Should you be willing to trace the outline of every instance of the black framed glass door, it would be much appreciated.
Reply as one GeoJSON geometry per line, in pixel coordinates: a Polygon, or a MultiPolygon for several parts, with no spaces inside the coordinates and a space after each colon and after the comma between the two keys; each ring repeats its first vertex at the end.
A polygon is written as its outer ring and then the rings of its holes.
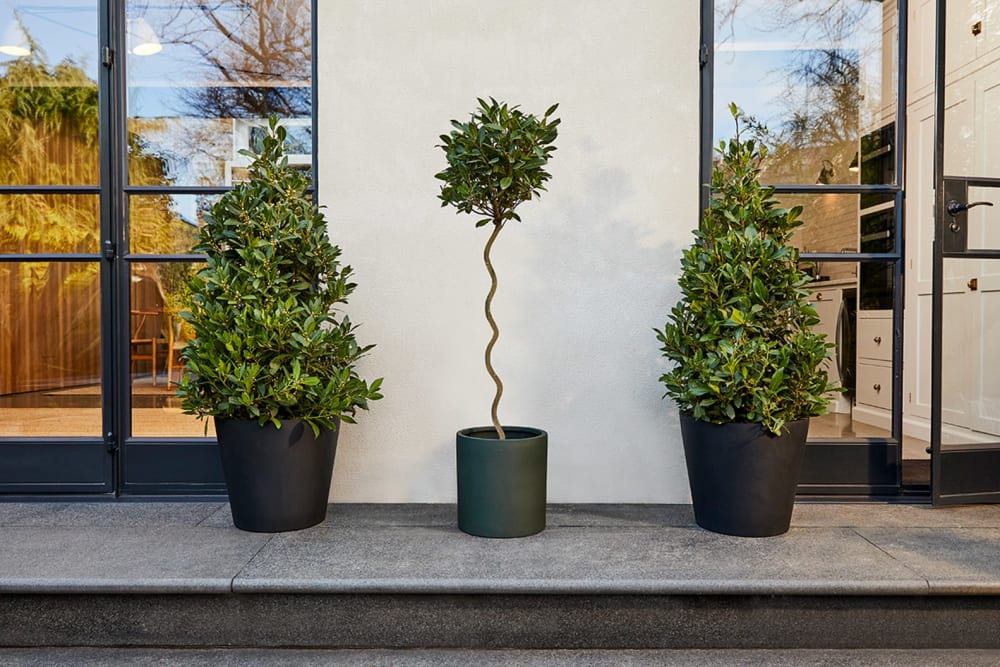
{"type": "Polygon", "coordinates": [[[117,132],[126,139],[117,177],[121,181],[123,233],[119,238],[124,262],[115,278],[119,295],[118,339],[130,341],[127,356],[122,345],[116,385],[124,390],[118,404],[130,406],[119,418],[123,435],[120,490],[124,493],[212,493],[225,491],[212,427],[183,414],[174,390],[183,370],[178,356],[189,333],[179,314],[184,308],[187,281],[197,269],[201,258],[187,254],[205,212],[221,194],[244,177],[250,159],[240,152],[258,144],[269,114],[277,114],[288,131],[286,146],[292,163],[306,171],[314,170],[313,95],[313,6],[310,0],[272,0],[201,2],[190,0],[126,0],[118,42],[123,70],[117,79],[125,105],[117,132]]]}
{"type": "Polygon", "coordinates": [[[997,36],[983,32],[983,6],[958,7],[940,0],[937,4],[936,138],[937,148],[935,159],[936,217],[934,244],[932,374],[932,491],[934,504],[1000,502],[1000,350],[1000,118],[1000,54],[995,52],[997,36]]]}
{"type": "Polygon", "coordinates": [[[202,215],[215,199],[242,178],[249,160],[239,152],[254,145],[269,114],[276,113],[288,130],[291,158],[304,170],[314,170],[313,95],[314,2],[307,0],[223,0],[209,4],[192,0],[28,0],[12,3],[0,55],[0,115],[5,119],[0,158],[0,493],[211,494],[225,492],[212,430],[182,412],[174,390],[183,370],[179,354],[188,333],[179,315],[184,308],[187,281],[202,258],[188,254],[202,215]]]}
{"type": "Polygon", "coordinates": [[[56,2],[5,3],[0,9],[3,30],[0,48],[0,278],[0,492],[17,493],[53,492],[106,493],[113,490],[114,466],[107,434],[114,430],[110,412],[103,409],[100,393],[106,367],[113,353],[104,335],[111,311],[102,296],[111,292],[111,274],[101,248],[109,228],[107,151],[101,148],[108,136],[107,114],[103,112],[110,79],[98,56],[108,37],[106,8],[95,0],[63,0],[56,2]]]}
{"type": "Polygon", "coordinates": [[[903,430],[903,274],[905,265],[903,168],[907,149],[907,80],[908,6],[905,0],[886,2],[863,0],[827,0],[805,3],[794,0],[702,0],[702,183],[709,183],[713,148],[734,131],[726,109],[731,101],[768,128],[761,138],[771,148],[761,178],[774,188],[783,206],[802,206],[804,224],[793,238],[803,269],[813,276],[808,292],[821,322],[815,328],[836,345],[826,370],[843,391],[829,394],[827,414],[811,419],[808,440],[799,494],[896,496],[904,492],[903,453],[912,447],[903,430]]]}

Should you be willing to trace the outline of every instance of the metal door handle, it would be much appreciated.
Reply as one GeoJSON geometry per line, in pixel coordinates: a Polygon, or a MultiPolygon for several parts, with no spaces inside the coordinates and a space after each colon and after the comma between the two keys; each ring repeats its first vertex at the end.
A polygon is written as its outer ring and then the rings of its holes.
{"type": "Polygon", "coordinates": [[[874,342],[878,345],[880,345],[882,341],[882,338],[879,336],[875,336],[873,339],[874,342]]]}
{"type": "Polygon", "coordinates": [[[978,278],[972,278],[967,282],[967,286],[970,291],[974,291],[978,290],[978,278]]]}
{"type": "Polygon", "coordinates": [[[875,384],[874,383],[873,388],[876,392],[880,392],[881,390],[881,385],[879,384],[875,384]]]}
{"type": "Polygon", "coordinates": [[[985,201],[980,201],[963,204],[953,199],[947,202],[946,207],[947,213],[953,217],[967,210],[977,206],[994,206],[993,202],[985,201]]]}

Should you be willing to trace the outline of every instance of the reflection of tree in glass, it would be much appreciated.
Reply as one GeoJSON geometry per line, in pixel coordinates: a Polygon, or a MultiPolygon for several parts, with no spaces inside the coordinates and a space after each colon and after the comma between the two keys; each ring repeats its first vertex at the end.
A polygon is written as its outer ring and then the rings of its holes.
{"type": "MultiPolygon", "coordinates": [[[[93,382],[100,376],[100,314],[99,261],[82,262],[21,262],[0,264],[0,365],[7,371],[0,374],[0,394],[93,382]]],[[[72,58],[49,66],[44,50],[35,45],[30,55],[0,64],[0,183],[16,186],[54,185],[96,185],[100,183],[98,86],[72,58]]],[[[99,203],[97,194],[8,194],[0,196],[0,253],[26,255],[76,253],[96,254],[100,249],[99,203]]],[[[151,196],[140,211],[147,232],[133,240],[133,252],[157,253],[172,243],[173,213],[168,198],[151,196]]],[[[164,164],[135,145],[129,169],[132,184],[161,183],[164,164]]]]}
{"type": "Polygon", "coordinates": [[[770,183],[813,182],[827,160],[834,172],[826,177],[830,183],[849,183],[853,176],[847,168],[856,151],[860,127],[873,124],[872,113],[880,102],[879,80],[867,82],[873,90],[862,90],[862,63],[867,62],[877,65],[870,75],[879,77],[883,3],[872,0],[830,0],[804,3],[799,0],[720,0],[716,5],[717,44],[738,39],[741,27],[752,23],[753,30],[776,35],[775,48],[786,50],[786,62],[775,74],[783,79],[783,92],[774,98],[774,104],[785,111],[782,118],[770,121],[772,153],[761,177],[770,183]]]}
{"type": "MultiPolygon", "coordinates": [[[[97,87],[78,66],[68,61],[51,68],[43,61],[44,53],[36,48],[30,57],[19,58],[0,65],[0,182],[12,185],[95,184],[99,182],[99,163],[97,159],[97,87]]],[[[47,195],[21,195],[0,198],[0,251],[21,253],[42,252],[96,252],[98,231],[96,205],[90,198],[47,195]]]]}
{"type": "MultiPolygon", "coordinates": [[[[30,58],[20,58],[0,65],[0,182],[10,185],[95,185],[100,183],[98,133],[98,94],[96,82],[89,79],[81,67],[69,59],[51,68],[44,60],[44,52],[37,48],[30,58]]],[[[49,253],[97,253],[99,240],[97,197],[84,195],[79,196],[27,194],[0,197],[0,252],[26,254],[49,253]]],[[[133,239],[133,252],[158,253],[168,252],[176,245],[172,233],[174,216],[168,197],[148,197],[137,213],[141,215],[143,232],[133,239]]],[[[134,135],[129,137],[131,159],[129,163],[130,183],[138,185],[163,183],[164,166],[162,160],[149,153],[134,135]]]]}
{"type": "Polygon", "coordinates": [[[787,85],[799,93],[793,97],[793,90],[782,96],[781,106],[785,107],[786,117],[774,141],[775,150],[764,171],[764,176],[769,183],[794,182],[806,175],[821,171],[825,160],[832,165],[833,172],[826,175],[826,183],[847,183],[851,175],[847,167],[856,150],[859,131],[859,108],[860,100],[858,52],[827,49],[802,52],[788,73],[787,85]]]}
{"type": "Polygon", "coordinates": [[[832,0],[803,2],[799,0],[766,0],[762,3],[758,0],[717,0],[715,4],[716,43],[732,40],[735,36],[737,20],[752,11],[756,23],[762,29],[780,34],[801,36],[803,40],[810,39],[819,33],[842,40],[853,36],[869,17],[874,6],[880,14],[882,0],[832,0]]]}
{"type": "Polygon", "coordinates": [[[219,83],[183,92],[180,98],[189,107],[185,111],[209,118],[263,118],[274,112],[283,117],[308,116],[311,112],[311,9],[309,0],[219,0],[209,3],[198,0],[183,0],[173,14],[161,27],[161,39],[171,43],[188,45],[198,53],[210,79],[219,83]]]}

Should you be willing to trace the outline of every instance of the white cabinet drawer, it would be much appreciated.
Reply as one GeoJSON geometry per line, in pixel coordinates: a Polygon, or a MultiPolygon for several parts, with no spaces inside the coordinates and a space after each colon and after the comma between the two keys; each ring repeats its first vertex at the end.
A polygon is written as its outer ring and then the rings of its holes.
{"type": "Polygon", "coordinates": [[[863,404],[888,410],[891,409],[892,391],[892,367],[863,363],[859,363],[857,378],[857,401],[863,404]]]}
{"type": "Polygon", "coordinates": [[[869,318],[859,317],[857,321],[857,357],[864,359],[891,361],[892,357],[892,318],[869,318]]]}

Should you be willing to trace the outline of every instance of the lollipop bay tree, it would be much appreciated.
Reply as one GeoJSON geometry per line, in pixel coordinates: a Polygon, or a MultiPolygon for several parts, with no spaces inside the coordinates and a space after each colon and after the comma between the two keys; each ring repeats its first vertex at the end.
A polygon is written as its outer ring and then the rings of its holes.
{"type": "Polygon", "coordinates": [[[460,212],[476,216],[476,226],[491,229],[482,255],[491,283],[485,302],[485,315],[492,334],[485,350],[485,368],[496,386],[491,408],[492,428],[466,429],[458,432],[459,504],[459,527],[467,532],[493,537],[526,535],[540,531],[544,526],[545,472],[547,433],[527,427],[503,427],[497,415],[504,386],[492,363],[492,353],[499,337],[499,330],[490,306],[498,288],[498,279],[489,255],[500,233],[508,223],[522,221],[517,209],[522,204],[540,196],[551,176],[546,168],[555,146],[560,119],[551,117],[559,105],[554,103],[541,117],[523,112],[521,108],[491,99],[477,99],[479,106],[467,122],[452,120],[452,132],[439,137],[449,166],[435,177],[443,182],[439,195],[442,207],[453,206],[460,212]],[[526,472],[540,462],[542,467],[540,487],[512,498],[509,489],[512,481],[495,475],[489,480],[478,472],[508,468],[515,475],[539,474],[526,472]],[[506,500],[487,498],[484,489],[492,486],[506,500]],[[494,450],[497,457],[520,456],[520,462],[502,462],[492,458],[494,450]],[[522,505],[527,507],[518,519],[506,516],[522,505]]]}

